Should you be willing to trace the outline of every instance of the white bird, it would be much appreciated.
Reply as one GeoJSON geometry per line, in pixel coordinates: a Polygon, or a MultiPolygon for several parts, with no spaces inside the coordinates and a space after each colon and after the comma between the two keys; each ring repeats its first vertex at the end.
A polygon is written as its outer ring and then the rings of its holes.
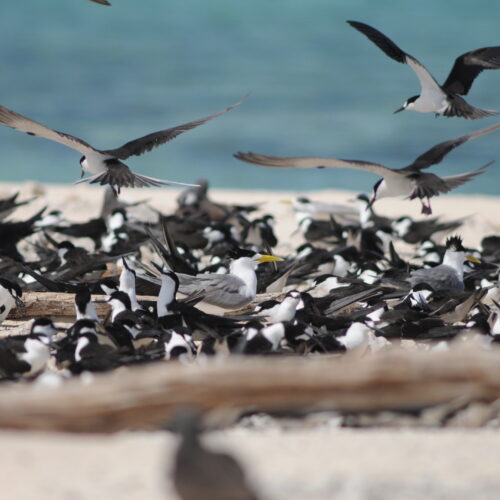
{"type": "Polygon", "coordinates": [[[177,274],[180,283],[179,292],[189,296],[196,294],[203,294],[203,302],[226,309],[234,309],[245,306],[255,298],[257,289],[257,283],[256,268],[259,263],[270,262],[278,262],[284,260],[276,256],[261,254],[249,250],[238,249],[232,252],[233,259],[230,264],[229,274],[199,274],[195,276],[179,273],[177,274]]]}
{"type": "Polygon", "coordinates": [[[383,177],[374,185],[369,207],[377,198],[406,195],[410,199],[420,198],[422,205],[422,213],[427,214],[432,213],[429,199],[442,193],[446,193],[470,180],[477,175],[483,172],[492,162],[475,170],[454,176],[440,177],[436,174],[421,172],[427,168],[441,162],[446,155],[462,144],[477,137],[488,134],[500,128],[500,123],[438,144],[421,155],[411,164],[402,168],[394,169],[375,163],[366,161],[316,157],[280,157],[258,154],[250,152],[246,153],[239,152],[234,155],[239,160],[266,167],[317,168],[350,168],[373,173],[383,177]],[[427,205],[423,200],[427,199],[427,205]]]}
{"type": "Polygon", "coordinates": [[[500,46],[485,47],[465,53],[457,58],[446,80],[443,85],[439,85],[432,75],[419,61],[409,54],[403,51],[391,40],[378,30],[364,23],[353,21],[346,21],[353,27],[365,35],[387,55],[398,62],[408,64],[419,80],[421,88],[421,93],[409,98],[395,113],[405,110],[411,110],[424,113],[429,112],[450,117],[454,116],[469,119],[477,119],[499,114],[500,111],[478,108],[471,105],[458,95],[467,94],[477,76],[485,69],[500,69],[500,46]]]}
{"type": "Polygon", "coordinates": [[[25,132],[30,135],[45,138],[64,145],[83,154],[80,160],[82,171],[82,177],[86,173],[95,174],[87,178],[79,180],[75,183],[87,182],[111,186],[115,193],[119,193],[122,187],[138,187],[168,185],[172,184],[176,185],[193,186],[193,184],[162,180],[133,173],[121,160],[125,160],[131,156],[139,156],[175,138],[179,135],[221,115],[233,109],[243,102],[245,98],[219,112],[200,119],[167,129],[152,133],[137,139],[130,141],[118,148],[107,150],[98,150],[83,140],[68,134],[51,129],[33,120],[0,105],[0,124],[4,125],[19,131],[25,132]]]}

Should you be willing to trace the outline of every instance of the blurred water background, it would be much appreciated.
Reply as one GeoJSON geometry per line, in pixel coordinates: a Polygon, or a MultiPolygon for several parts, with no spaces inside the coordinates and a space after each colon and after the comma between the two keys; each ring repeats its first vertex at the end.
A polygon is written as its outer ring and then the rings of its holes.
{"type": "MultiPolygon", "coordinates": [[[[475,121],[442,118],[410,112],[391,114],[407,98],[418,93],[418,82],[410,69],[389,59],[363,36],[345,23],[348,18],[365,22],[383,31],[405,50],[422,61],[440,82],[444,81],[455,58],[466,51],[500,43],[500,1],[367,0],[112,0],[113,7],[105,7],[83,0],[2,0],[0,7],[0,103],[56,129],[81,137],[96,147],[113,148],[141,135],[196,119],[224,108],[251,91],[251,97],[234,111],[181,136],[165,146],[128,162],[132,169],[151,176],[189,182],[205,176],[213,187],[298,190],[330,187],[362,191],[369,189],[377,177],[349,170],[274,171],[242,163],[231,157],[238,150],[281,155],[310,155],[372,160],[392,167],[404,166],[436,143],[496,122],[497,118],[475,121]]],[[[0,181],[71,182],[79,178],[79,154],[65,147],[0,127],[0,181]]],[[[473,169],[493,159],[500,160],[500,136],[497,132],[460,147],[434,170],[446,176],[473,169]]],[[[473,105],[500,109],[500,71],[483,71],[467,98],[473,105]]],[[[498,194],[500,166],[497,162],[488,172],[462,187],[460,192],[498,194]]]]}

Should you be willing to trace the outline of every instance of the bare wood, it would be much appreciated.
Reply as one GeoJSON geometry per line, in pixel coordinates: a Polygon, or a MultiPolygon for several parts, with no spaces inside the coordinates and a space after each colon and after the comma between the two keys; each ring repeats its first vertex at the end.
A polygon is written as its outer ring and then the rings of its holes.
{"type": "MultiPolygon", "coordinates": [[[[24,292],[22,298],[25,305],[24,311],[16,308],[12,310],[8,317],[10,319],[29,319],[35,317],[46,316],[54,318],[63,317],[67,318],[75,316],[74,300],[75,295],[69,293],[47,292],[24,292]]],[[[104,318],[110,310],[110,306],[106,301],[107,295],[93,295],[92,298],[96,311],[100,318],[104,318]]],[[[138,301],[156,301],[156,297],[150,296],[138,296],[138,301]]]]}
{"type": "Polygon", "coordinates": [[[37,429],[77,432],[111,432],[133,428],[149,428],[160,425],[177,406],[183,404],[194,404],[206,410],[227,408],[240,409],[281,410],[323,408],[351,411],[416,408],[453,401],[457,398],[490,401],[500,398],[500,351],[487,352],[461,349],[445,353],[412,353],[396,351],[360,358],[320,356],[312,358],[238,357],[185,366],[174,362],[161,362],[144,366],[118,370],[109,374],[97,375],[92,384],[84,385],[78,380],[71,380],[58,389],[46,389],[28,384],[5,384],[0,389],[0,428],[37,429]]]}

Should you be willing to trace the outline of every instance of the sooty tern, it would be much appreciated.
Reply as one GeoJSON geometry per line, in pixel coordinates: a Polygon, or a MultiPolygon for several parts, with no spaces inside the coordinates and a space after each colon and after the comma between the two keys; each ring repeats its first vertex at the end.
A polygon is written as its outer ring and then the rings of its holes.
{"type": "Polygon", "coordinates": [[[460,95],[467,95],[476,77],[485,69],[500,69],[500,46],[485,47],[465,53],[457,58],[446,80],[443,85],[439,85],[429,71],[415,58],[402,50],[392,41],[379,31],[364,23],[353,21],[346,21],[353,27],[365,35],[387,55],[398,62],[408,64],[419,80],[421,88],[421,93],[406,100],[402,107],[398,108],[395,113],[405,110],[411,110],[425,113],[429,112],[450,117],[460,117],[468,119],[479,119],[500,113],[500,111],[477,108],[466,102],[460,95]]]}
{"type": "Polygon", "coordinates": [[[314,157],[279,157],[263,155],[250,152],[246,153],[239,152],[234,155],[237,159],[254,164],[268,167],[317,168],[328,168],[332,167],[357,169],[374,173],[383,177],[374,185],[370,205],[371,206],[377,198],[385,197],[407,195],[409,199],[420,198],[422,205],[422,213],[427,214],[432,213],[429,199],[442,193],[446,193],[470,180],[475,176],[483,172],[491,163],[475,170],[454,176],[442,177],[432,173],[424,173],[422,170],[441,162],[445,156],[464,142],[489,133],[500,128],[500,123],[438,144],[421,155],[412,163],[404,168],[392,169],[379,164],[365,161],[314,157]],[[423,200],[427,198],[427,205],[423,200]]]}
{"type": "Polygon", "coordinates": [[[4,107],[0,105],[0,124],[4,125],[31,135],[45,138],[62,144],[83,154],[80,160],[82,175],[87,172],[94,175],[76,182],[77,184],[82,182],[97,183],[104,185],[110,185],[117,194],[122,187],[138,187],[168,185],[194,186],[191,184],[162,180],[133,173],[121,160],[125,160],[131,156],[137,156],[149,151],[173,139],[184,132],[190,130],[239,106],[243,100],[240,101],[218,112],[197,120],[156,132],[128,142],[117,149],[105,150],[96,149],[86,142],[78,138],[65,133],[54,130],[4,107]]]}

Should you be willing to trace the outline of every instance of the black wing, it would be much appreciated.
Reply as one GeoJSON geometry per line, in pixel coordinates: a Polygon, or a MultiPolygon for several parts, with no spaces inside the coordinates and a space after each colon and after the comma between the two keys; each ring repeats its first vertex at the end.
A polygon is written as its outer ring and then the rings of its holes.
{"type": "Polygon", "coordinates": [[[123,160],[135,155],[140,155],[153,149],[175,138],[182,133],[200,126],[206,122],[224,114],[240,105],[246,98],[245,96],[242,100],[228,107],[223,110],[200,119],[177,126],[149,134],[145,136],[131,141],[116,149],[102,152],[123,160]]]}
{"type": "Polygon", "coordinates": [[[477,49],[459,56],[456,60],[447,79],[443,85],[443,89],[451,93],[456,94],[466,95],[469,91],[476,77],[485,69],[500,69],[500,46],[495,46],[477,49]]]}
{"type": "Polygon", "coordinates": [[[395,43],[382,33],[369,25],[355,21],[347,21],[351,26],[361,32],[383,51],[387,55],[396,61],[402,63],[406,63],[406,57],[408,54],[401,50],[395,43]]]}
{"type": "Polygon", "coordinates": [[[467,141],[494,131],[500,128],[500,123],[456,138],[441,143],[433,147],[420,156],[410,165],[400,170],[419,170],[424,169],[441,162],[446,155],[459,146],[467,141]]]}

